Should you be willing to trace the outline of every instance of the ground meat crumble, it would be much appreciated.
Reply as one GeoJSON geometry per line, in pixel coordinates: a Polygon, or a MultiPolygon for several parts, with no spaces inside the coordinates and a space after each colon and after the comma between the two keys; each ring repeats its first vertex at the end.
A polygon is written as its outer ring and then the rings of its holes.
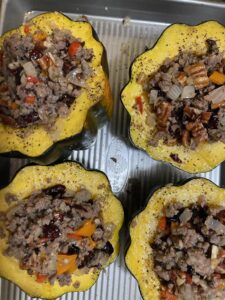
{"type": "MultiPolygon", "coordinates": [[[[143,85],[144,91],[149,95],[149,103],[151,110],[146,122],[154,127],[154,138],[149,142],[153,146],[157,146],[159,140],[162,139],[166,145],[172,145],[180,144],[191,149],[195,149],[199,143],[220,141],[225,143],[225,64],[224,53],[219,51],[216,41],[208,39],[206,42],[208,49],[207,53],[200,56],[194,53],[180,52],[177,56],[171,59],[167,58],[157,72],[153,76],[148,77],[144,74],[139,75],[137,81],[143,85]]],[[[137,97],[136,102],[137,109],[140,111],[142,106],[141,97],[137,97]]]]}
{"type": "Polygon", "coordinates": [[[85,43],[79,39],[75,38],[69,30],[60,30],[55,28],[50,35],[46,35],[43,31],[39,30],[33,33],[28,31],[24,36],[17,33],[5,38],[0,53],[0,122],[7,125],[21,128],[37,124],[41,124],[50,129],[53,125],[57,117],[66,117],[69,112],[69,108],[80,94],[82,88],[87,88],[87,79],[94,74],[93,70],[90,65],[93,57],[93,50],[85,48],[85,43]]]}
{"type": "MultiPolygon", "coordinates": [[[[113,234],[115,226],[111,223],[104,223],[102,218],[101,209],[101,199],[94,199],[91,194],[87,189],[83,188],[75,192],[67,189],[64,185],[59,184],[43,190],[37,191],[21,202],[9,210],[2,219],[7,237],[7,247],[4,251],[4,255],[8,256],[12,256],[18,259],[21,269],[27,270],[28,274],[35,276],[36,281],[40,283],[48,281],[53,285],[56,279],[61,286],[72,284],[72,274],[75,272],[81,273],[86,273],[92,268],[100,269],[108,260],[114,250],[110,240],[113,234]]],[[[0,238],[4,238],[5,234],[0,236],[0,238]]],[[[78,281],[75,286],[79,286],[78,281]]]]}
{"type": "Polygon", "coordinates": [[[208,206],[204,200],[204,196],[200,196],[199,200],[196,204],[186,207],[179,203],[175,203],[168,205],[165,209],[165,215],[159,220],[156,237],[151,246],[153,250],[154,270],[160,279],[161,285],[161,300],[165,300],[169,299],[176,300],[207,300],[211,299],[218,300],[225,300],[225,207],[214,206],[208,206]]]}

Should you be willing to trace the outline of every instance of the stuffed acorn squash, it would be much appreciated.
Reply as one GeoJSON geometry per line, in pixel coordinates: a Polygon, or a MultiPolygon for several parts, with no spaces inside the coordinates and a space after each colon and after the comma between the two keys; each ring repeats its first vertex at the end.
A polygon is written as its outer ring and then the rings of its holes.
{"type": "Polygon", "coordinates": [[[92,27],[88,22],[80,21],[74,21],[59,13],[53,12],[39,15],[20,27],[6,33],[0,37],[0,134],[2,138],[0,153],[8,156],[27,157],[34,161],[46,164],[54,161],[67,149],[79,149],[86,148],[94,142],[98,127],[104,125],[111,114],[112,106],[112,98],[107,75],[107,63],[106,54],[103,46],[99,41],[92,27]]]}
{"type": "Polygon", "coordinates": [[[130,227],[131,244],[126,255],[126,265],[137,280],[144,300],[161,300],[212,299],[224,299],[225,293],[224,276],[225,266],[224,268],[225,222],[225,190],[205,179],[193,179],[183,185],[179,186],[166,186],[155,191],[151,197],[145,209],[132,220],[130,227]]]}
{"type": "Polygon", "coordinates": [[[146,151],[152,158],[168,162],[181,169],[192,173],[205,172],[214,168],[225,159],[225,81],[224,56],[225,44],[224,39],[225,27],[214,21],[209,21],[196,26],[191,26],[183,24],[173,24],[165,30],[153,48],[145,52],[136,58],[131,68],[131,77],[129,82],[122,93],[122,100],[131,118],[130,132],[131,138],[135,145],[146,151]]]}
{"type": "Polygon", "coordinates": [[[56,298],[63,294],[68,292],[83,291],[89,289],[96,281],[102,268],[104,268],[114,261],[119,251],[119,232],[123,222],[123,211],[121,203],[112,193],[106,175],[96,171],[87,171],[78,164],[69,162],[52,166],[29,166],[22,169],[8,186],[0,190],[0,276],[12,281],[28,294],[34,297],[49,299],[56,298]]]}

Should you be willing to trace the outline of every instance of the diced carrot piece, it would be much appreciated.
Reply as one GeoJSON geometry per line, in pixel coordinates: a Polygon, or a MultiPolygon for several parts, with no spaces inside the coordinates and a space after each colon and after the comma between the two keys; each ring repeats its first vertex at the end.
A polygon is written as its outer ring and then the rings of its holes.
{"type": "Polygon", "coordinates": [[[24,102],[28,104],[34,104],[36,97],[34,96],[29,96],[29,95],[25,97],[24,102]]]}
{"type": "Polygon", "coordinates": [[[138,96],[135,98],[138,111],[142,114],[143,112],[143,106],[142,97],[140,96],[138,96]]]}
{"type": "Polygon", "coordinates": [[[14,110],[18,108],[18,104],[15,103],[15,102],[11,102],[13,103],[9,103],[11,104],[9,105],[12,110],[14,110]]]}
{"type": "Polygon", "coordinates": [[[174,230],[178,227],[178,223],[176,222],[171,222],[171,229],[174,230]]]}
{"type": "Polygon", "coordinates": [[[60,275],[66,272],[71,272],[75,270],[76,270],[77,267],[76,262],[77,256],[76,254],[74,255],[58,255],[57,258],[57,275],[60,275]]]}
{"type": "Polygon", "coordinates": [[[93,250],[96,246],[96,243],[91,237],[89,240],[89,245],[93,250]]]}
{"type": "Polygon", "coordinates": [[[47,36],[46,35],[43,31],[38,31],[34,33],[33,38],[34,42],[39,42],[45,40],[47,36]]]}
{"type": "Polygon", "coordinates": [[[92,221],[93,220],[89,220],[85,222],[83,226],[74,232],[76,235],[80,236],[89,237],[95,232],[96,228],[95,222],[94,224],[92,221]]]}
{"type": "Polygon", "coordinates": [[[68,48],[68,53],[70,57],[71,57],[75,56],[78,50],[81,45],[80,43],[75,41],[76,42],[72,42],[68,48]]]}
{"type": "Polygon", "coordinates": [[[42,81],[38,78],[34,76],[27,76],[27,82],[30,82],[35,84],[39,82],[40,82],[42,81]]]}
{"type": "Polygon", "coordinates": [[[165,216],[164,216],[160,218],[158,225],[158,230],[160,231],[164,231],[166,228],[167,224],[167,220],[165,216]]]}
{"type": "Polygon", "coordinates": [[[77,233],[68,233],[67,236],[69,239],[80,240],[83,238],[81,236],[76,234],[77,233]]]}
{"type": "Polygon", "coordinates": [[[161,293],[161,299],[164,300],[177,300],[177,297],[169,292],[169,290],[162,290],[161,293]]]}
{"type": "Polygon", "coordinates": [[[46,280],[47,282],[48,276],[47,275],[41,274],[37,274],[36,277],[36,282],[41,283],[45,282],[46,280]]]}
{"type": "Polygon", "coordinates": [[[192,276],[188,274],[186,274],[186,283],[188,284],[192,284],[192,276]]]}
{"type": "Polygon", "coordinates": [[[216,84],[219,85],[223,85],[225,82],[225,76],[224,74],[217,71],[214,71],[210,76],[209,78],[211,82],[216,84]]]}
{"type": "Polygon", "coordinates": [[[24,27],[24,33],[28,34],[30,31],[30,26],[27,24],[25,24],[24,27]]]}

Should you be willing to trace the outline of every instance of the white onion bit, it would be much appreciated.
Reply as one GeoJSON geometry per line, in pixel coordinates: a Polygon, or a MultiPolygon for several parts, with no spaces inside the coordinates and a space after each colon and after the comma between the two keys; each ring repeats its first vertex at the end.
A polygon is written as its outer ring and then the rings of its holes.
{"type": "Polygon", "coordinates": [[[167,97],[171,99],[172,100],[177,100],[179,96],[180,96],[182,91],[180,87],[176,85],[172,85],[168,92],[167,93],[167,97]]]}
{"type": "Polygon", "coordinates": [[[152,91],[151,89],[150,96],[150,103],[155,103],[157,101],[158,97],[158,91],[153,89],[152,91]]]}
{"type": "Polygon", "coordinates": [[[208,228],[213,230],[217,233],[219,234],[223,234],[225,231],[225,226],[220,222],[216,219],[215,219],[211,216],[210,216],[206,219],[205,224],[207,227],[208,228]]]}
{"type": "Polygon", "coordinates": [[[23,63],[23,67],[26,75],[29,76],[37,77],[37,72],[33,64],[31,63],[33,62],[28,62],[24,64],[23,63]]]}
{"type": "Polygon", "coordinates": [[[181,95],[181,99],[194,98],[195,96],[196,95],[194,86],[190,85],[184,87],[181,95]]]}

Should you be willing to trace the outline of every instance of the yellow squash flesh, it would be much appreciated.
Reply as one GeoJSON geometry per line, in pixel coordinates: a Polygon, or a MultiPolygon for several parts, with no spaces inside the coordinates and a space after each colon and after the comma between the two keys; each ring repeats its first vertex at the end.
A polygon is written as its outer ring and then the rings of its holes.
{"type": "MultiPolygon", "coordinates": [[[[123,222],[124,215],[122,206],[119,200],[113,195],[107,178],[103,173],[95,171],[87,171],[78,164],[72,162],[60,164],[53,166],[29,166],[24,168],[20,171],[9,185],[0,191],[0,212],[5,212],[16,204],[8,205],[5,200],[6,193],[12,193],[16,195],[21,202],[33,192],[57,184],[63,184],[67,188],[75,191],[84,186],[92,193],[94,200],[98,197],[104,198],[102,209],[103,222],[112,222],[115,226],[115,230],[110,241],[114,249],[113,253],[110,257],[105,267],[114,261],[119,251],[119,232],[123,222]]],[[[37,283],[34,276],[28,275],[27,271],[20,269],[17,259],[3,255],[3,252],[6,247],[6,239],[0,239],[0,276],[5,278],[17,284],[20,288],[33,297],[39,297],[47,299],[51,299],[56,298],[65,293],[79,291],[84,291],[90,288],[96,281],[99,275],[100,271],[97,272],[90,268],[89,273],[80,275],[79,272],[72,276],[72,285],[62,287],[56,282],[53,286],[48,283],[37,283]],[[77,281],[81,284],[77,289],[73,285],[77,281]]]]}
{"type": "MultiPolygon", "coordinates": [[[[109,116],[111,115],[112,105],[112,97],[108,79],[103,69],[102,63],[103,51],[103,45],[95,39],[93,35],[93,29],[89,23],[74,21],[57,12],[53,12],[42,14],[32,19],[29,23],[29,28],[31,33],[39,29],[50,35],[53,28],[66,29],[70,30],[73,36],[80,39],[85,42],[85,48],[93,49],[94,56],[90,64],[94,71],[94,76],[87,80],[88,89],[83,89],[80,95],[71,106],[69,114],[66,118],[58,117],[55,123],[54,130],[48,131],[42,126],[32,126],[31,128],[21,129],[15,129],[0,123],[0,136],[2,137],[0,147],[0,153],[18,152],[26,156],[35,157],[42,155],[57,142],[74,136],[80,133],[85,126],[88,110],[96,104],[99,103],[104,107],[109,116]]],[[[6,38],[17,32],[24,35],[24,24],[17,29],[9,31],[0,37],[0,48],[1,48],[5,38],[6,38]]]]}
{"type": "Polygon", "coordinates": [[[181,169],[191,173],[206,172],[214,168],[219,164],[225,160],[225,144],[221,142],[207,143],[199,144],[197,148],[193,150],[186,148],[182,145],[169,146],[164,144],[162,139],[157,147],[151,146],[149,141],[153,138],[154,128],[149,126],[146,121],[150,111],[147,97],[141,84],[137,83],[137,79],[140,73],[143,73],[150,76],[157,72],[159,68],[163,63],[166,58],[172,58],[179,54],[179,50],[189,52],[195,53],[199,55],[206,53],[207,49],[206,44],[206,39],[212,39],[216,41],[220,51],[221,52],[225,51],[225,27],[215,21],[209,21],[196,26],[191,26],[183,24],[176,24],[172,25],[165,30],[153,48],[145,52],[136,58],[131,68],[131,77],[129,82],[122,92],[122,101],[131,118],[130,133],[133,143],[138,147],[144,150],[154,159],[168,162],[181,169]],[[135,97],[142,95],[143,103],[143,112],[142,114],[135,109],[135,97]],[[171,158],[170,154],[177,154],[183,163],[178,163],[171,158]]]}
{"type": "Polygon", "coordinates": [[[158,220],[164,215],[164,207],[168,204],[174,202],[179,202],[188,207],[190,204],[195,203],[200,195],[205,195],[207,204],[214,206],[219,205],[225,207],[225,189],[219,187],[213,183],[206,179],[194,179],[181,186],[168,186],[161,188],[154,192],[147,205],[146,208],[133,219],[130,226],[130,231],[131,243],[126,256],[126,264],[127,266],[138,282],[143,299],[148,300],[160,300],[160,292],[159,294],[160,284],[159,280],[153,269],[153,261],[152,250],[150,246],[154,239],[157,231],[158,220]]]}

